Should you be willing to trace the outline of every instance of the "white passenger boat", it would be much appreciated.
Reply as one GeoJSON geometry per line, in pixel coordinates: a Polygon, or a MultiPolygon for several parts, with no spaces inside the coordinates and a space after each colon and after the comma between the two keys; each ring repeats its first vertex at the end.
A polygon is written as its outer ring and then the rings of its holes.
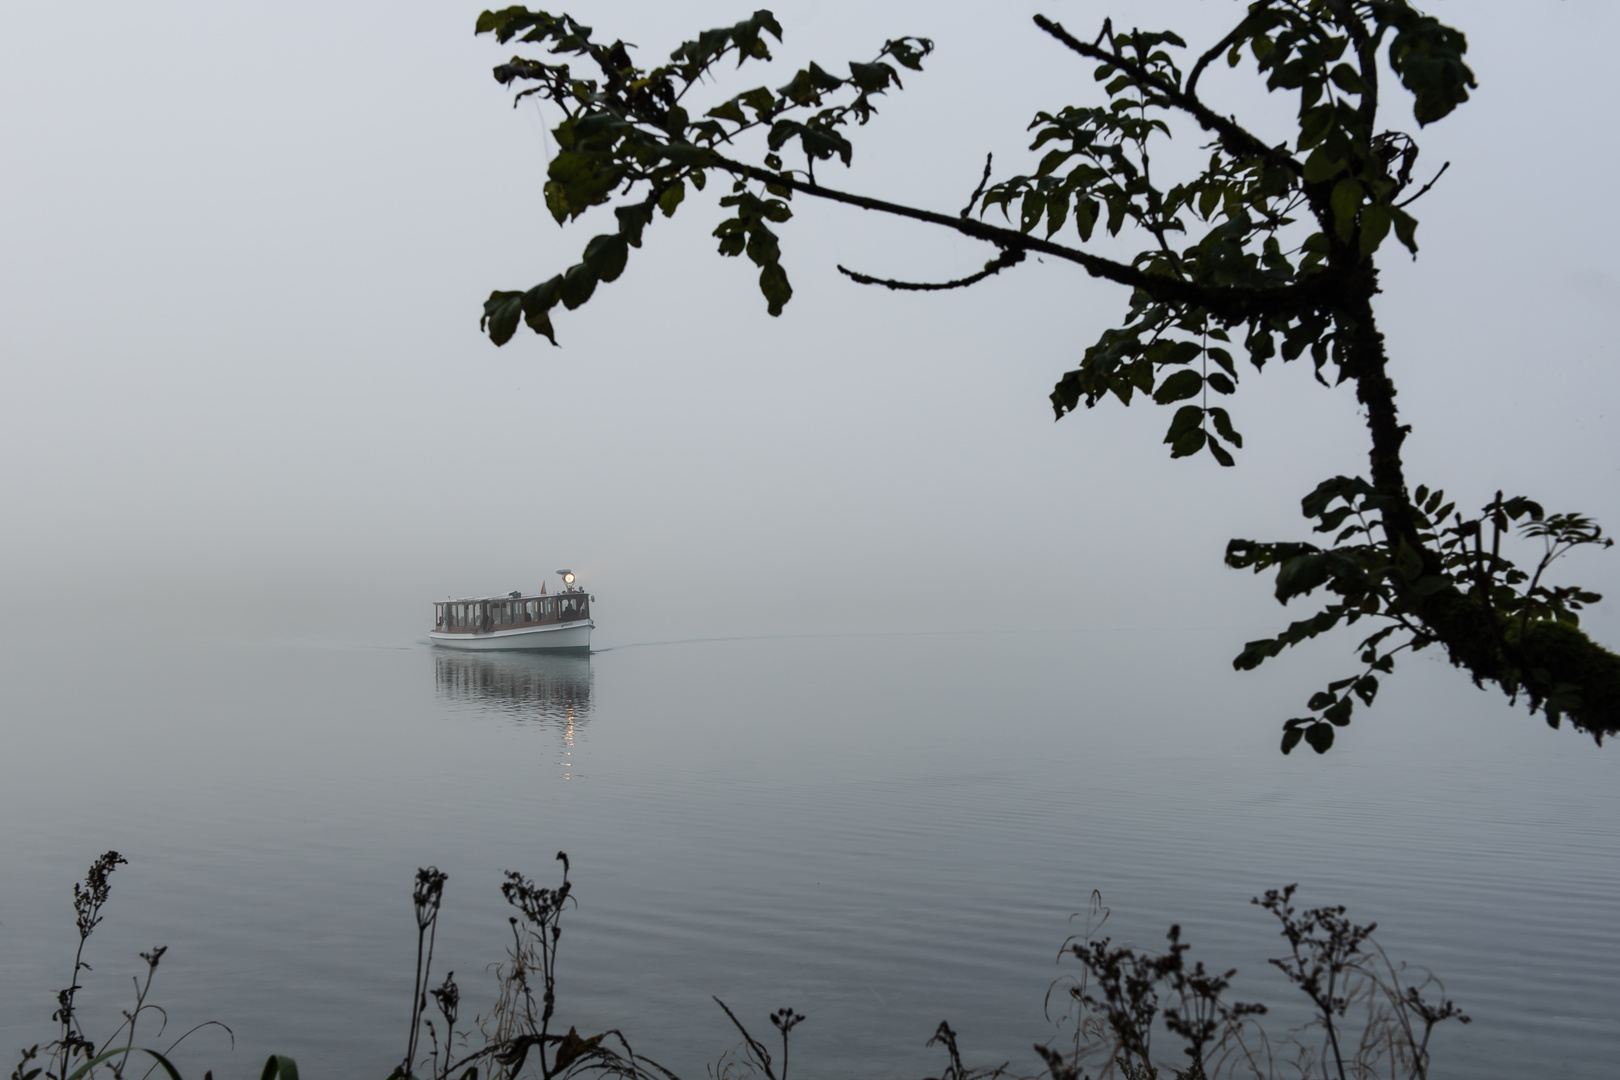
{"type": "Polygon", "coordinates": [[[563,583],[562,591],[548,595],[543,587],[538,595],[514,591],[504,596],[454,599],[435,603],[435,625],[429,636],[434,645],[464,650],[588,650],[593,623],[590,608],[592,598],[578,584],[571,570],[558,570],[563,583]]]}

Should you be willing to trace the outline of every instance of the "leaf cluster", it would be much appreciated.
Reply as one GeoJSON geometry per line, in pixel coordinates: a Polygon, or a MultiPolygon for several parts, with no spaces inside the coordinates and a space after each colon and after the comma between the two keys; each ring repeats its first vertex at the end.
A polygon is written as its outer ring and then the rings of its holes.
{"type": "Polygon", "coordinates": [[[1391,499],[1364,479],[1340,476],[1321,483],[1300,505],[1318,533],[1333,534],[1332,543],[1230,541],[1225,557],[1228,567],[1275,572],[1275,596],[1282,604],[1321,590],[1333,598],[1311,617],[1298,620],[1274,637],[1249,642],[1233,663],[1240,670],[1249,670],[1289,648],[1337,627],[1372,617],[1383,625],[1357,646],[1364,671],[1332,682],[1307,703],[1314,716],[1293,718],[1285,723],[1281,749],[1287,754],[1303,740],[1320,754],[1334,745],[1334,728],[1348,725],[1356,701],[1371,706],[1379,688],[1378,675],[1392,672],[1396,655],[1446,642],[1423,606],[1441,599],[1466,616],[1483,640],[1468,643],[1473,649],[1492,652],[1499,660],[1497,679],[1512,694],[1523,688],[1555,727],[1562,714],[1581,707],[1580,690],[1524,663],[1516,648],[1545,623],[1577,628],[1581,609],[1602,597],[1579,587],[1549,585],[1542,579],[1553,562],[1579,546],[1611,547],[1613,543],[1591,520],[1576,514],[1547,514],[1540,504],[1523,496],[1504,499],[1501,492],[1474,517],[1465,518],[1443,492],[1420,485],[1412,495],[1413,521],[1421,545],[1385,542],[1380,523],[1391,499]],[[1524,538],[1542,541],[1543,552],[1528,572],[1502,553],[1502,541],[1516,530],[1524,538]],[[1437,552],[1438,558],[1425,560],[1423,551],[1437,552]]]}
{"type": "MultiPolygon", "coordinates": [[[[616,231],[592,237],[576,265],[527,291],[494,291],[485,303],[482,327],[497,345],[510,340],[521,321],[556,344],[550,313],[559,304],[571,311],[589,300],[597,285],[617,280],[656,212],[673,217],[690,190],[703,191],[711,172],[728,164],[719,151],[754,133],[763,135],[765,169],[813,181],[816,162],[852,163],[853,145],[844,130],[870,122],[881,94],[902,86],[899,69],[919,70],[933,43],[912,37],[889,40],[871,60],[849,62],[842,76],[811,62],[777,90],[762,85],[733,95],[700,112],[687,98],[696,87],[711,80],[724,61],[769,61],[769,39],[782,40],[781,26],[766,9],[731,26],[711,29],[677,47],[664,65],[637,67],[625,42],[600,43],[573,17],[513,7],[479,15],[475,32],[544,47],[549,57],[577,57],[584,74],[566,59],[513,58],[493,70],[499,83],[523,86],[516,100],[535,95],[561,109],[562,119],[554,130],[558,148],[544,188],[546,206],[558,224],[577,219],[591,208],[615,202],[616,231]],[[783,154],[791,152],[803,161],[803,170],[785,170],[783,154]]],[[[758,283],[771,315],[779,315],[793,293],[774,226],[791,219],[792,188],[769,180],[752,184],[739,174],[719,203],[731,213],[714,231],[721,256],[746,256],[759,268],[758,283]]]]}
{"type": "Polygon", "coordinates": [[[1343,906],[1297,910],[1292,901],[1298,886],[1288,885],[1251,901],[1276,918],[1289,951],[1269,962],[1311,1003],[1311,1019],[1302,1027],[1272,1039],[1258,1020],[1269,1012],[1264,1004],[1231,1001],[1226,997],[1237,971],[1215,972],[1190,959],[1180,925],[1169,928],[1167,949],[1159,953],[1097,936],[1109,913],[1093,892],[1091,926],[1064,944],[1063,955],[1079,960],[1080,972],[1059,980],[1074,1026],[1074,1048],[1065,1053],[1052,1046],[1038,1047],[1052,1080],[1090,1080],[1089,1065],[1100,1064],[1102,1078],[1116,1072],[1127,1080],[1158,1080],[1162,1067],[1176,1080],[1253,1077],[1427,1076],[1432,1030],[1445,1020],[1471,1021],[1451,1000],[1429,1001],[1424,992],[1443,987],[1426,972],[1413,984],[1404,966],[1393,964],[1371,936],[1376,926],[1352,923],[1343,906]],[[1160,1030],[1179,1042],[1179,1064],[1154,1048],[1160,1030]]]}
{"type": "MultiPolygon", "coordinates": [[[[1473,77],[1461,63],[1462,37],[1402,4],[1260,4],[1185,73],[1175,58],[1186,42],[1172,32],[1116,32],[1108,22],[1094,44],[1080,42],[1052,23],[1048,31],[1091,60],[1109,103],[1039,113],[1031,150],[1046,150],[1035,172],[994,185],[982,195],[981,210],[997,209],[1023,232],[1058,236],[1069,222],[1082,243],[1101,225],[1112,236],[1132,227],[1150,241],[1131,261],[1149,280],[1135,288],[1123,325],[1106,330],[1050,395],[1057,417],[1112,395],[1126,406],[1138,391],[1162,405],[1235,392],[1239,376],[1227,331],[1242,326],[1241,344],[1256,371],[1277,354],[1290,361],[1309,351],[1320,381],[1331,363],[1337,384],[1352,375],[1356,319],[1340,305],[1347,286],[1370,281],[1373,256],[1391,233],[1415,256],[1417,222],[1405,207],[1418,151],[1409,135],[1376,129],[1378,54],[1387,38],[1389,59],[1413,94],[1419,123],[1438,119],[1466,100],[1473,77]],[[1221,55],[1231,67],[1250,57],[1270,90],[1297,94],[1297,133],[1292,146],[1272,144],[1212,111],[1197,95],[1198,78],[1221,55]],[[1212,136],[1201,173],[1172,183],[1158,181],[1152,167],[1154,141],[1169,140],[1174,116],[1191,117],[1212,136]]],[[[1231,449],[1241,446],[1224,407],[1179,406],[1164,439],[1178,458],[1206,449],[1222,466],[1234,463],[1231,449]]]]}
{"type": "Polygon", "coordinates": [[[1089,42],[1041,15],[1035,26],[1090,66],[1101,100],[1042,109],[1029,124],[1034,170],[991,182],[990,162],[966,209],[953,215],[837,190],[818,181],[816,165],[852,165],[854,132],[874,119],[879,96],[901,88],[901,70],[919,71],[934,45],[923,37],[891,38],[867,61],[804,66],[776,90],[762,85],[700,104],[696,99],[729,68],[769,60],[784,31],[770,11],[696,35],[655,66],[640,66],[623,40],[600,41],[573,17],[515,7],[481,14],[476,31],[542,51],[497,65],[494,78],[561,111],[544,202],[559,225],[610,205],[618,228],[592,237],[577,264],[526,291],[494,291],[485,303],[482,327],[499,346],[524,323],[556,344],[552,312],[586,304],[599,284],[618,279],[656,214],[672,215],[716,175],[718,253],[751,260],[770,315],[779,315],[793,295],[778,229],[792,218],[794,196],[819,198],[945,228],[998,249],[981,271],[940,283],[909,283],[844,270],[856,282],[917,291],[969,287],[1040,254],[1131,290],[1123,317],[1099,333],[1049,395],[1057,418],[1111,398],[1125,407],[1143,399],[1173,409],[1163,440],[1173,458],[1209,457],[1231,467],[1244,444],[1234,404],[1244,376],[1309,355],[1318,383],[1353,388],[1370,436],[1368,479],[1328,479],[1304,503],[1319,532],[1340,533],[1334,544],[1231,542],[1228,565],[1276,572],[1280,601],[1324,589],[1334,600],[1273,638],[1249,643],[1235,663],[1242,670],[1339,625],[1374,617],[1389,624],[1361,642],[1362,672],[1334,682],[1284,727],[1283,748],[1328,749],[1358,702],[1371,705],[1396,652],[1437,644],[1479,684],[1485,681],[1596,734],[1620,729],[1620,658],[1585,638],[1574,615],[1593,594],[1541,584],[1542,571],[1560,553],[1602,538],[1580,515],[1545,515],[1530,500],[1498,500],[1477,519],[1458,519],[1425,488],[1410,489],[1400,454],[1406,434],[1372,304],[1380,290],[1376,257],[1391,239],[1415,259],[1418,222],[1411,209],[1446,169],[1419,186],[1417,141],[1380,118],[1392,74],[1419,128],[1443,119],[1468,100],[1475,85],[1462,33],[1403,0],[1252,0],[1232,30],[1197,55],[1171,30],[1117,30],[1108,19],[1089,42]],[[1264,136],[1200,96],[1201,76],[1219,63],[1249,65],[1268,90],[1293,99],[1293,132],[1286,140],[1264,136]],[[1498,537],[1523,517],[1550,553],[1534,571],[1521,571],[1500,554],[1498,537]],[[1200,166],[1185,175],[1163,176],[1164,140],[1197,130],[1200,166]],[[1136,254],[1122,261],[1086,249],[1100,234],[1141,241],[1136,254]],[[1488,558],[1480,536],[1494,529],[1488,558]]]}

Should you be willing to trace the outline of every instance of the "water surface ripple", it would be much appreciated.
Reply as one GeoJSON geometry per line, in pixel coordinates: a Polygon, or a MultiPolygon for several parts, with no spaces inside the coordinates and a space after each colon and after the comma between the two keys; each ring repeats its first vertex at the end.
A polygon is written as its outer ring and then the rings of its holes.
{"type": "Polygon", "coordinates": [[[766,1013],[788,1004],[810,1017],[795,1033],[795,1076],[934,1076],[943,1063],[924,1044],[942,1018],[958,1029],[970,1062],[1036,1070],[1030,1044],[1053,1036],[1041,1006],[1073,914],[1100,889],[1114,938],[1155,946],[1175,921],[1214,968],[1239,967],[1239,998],[1286,1000],[1266,960],[1280,944],[1251,895],[1297,880],[1307,903],[1347,903],[1396,957],[1434,969],[1477,1022],[1438,1037],[1436,1077],[1611,1077],[1620,1028],[1612,1004],[1620,960],[1617,752],[1544,727],[1436,664],[1409,664],[1327,757],[1278,755],[1276,733],[1319,675],[1308,661],[1251,677],[1229,671],[1233,634],[1156,632],[748,639],[611,648],[588,658],[447,655],[407,640],[371,647],[295,642],[200,641],[54,649],[17,643],[4,652],[7,780],[1,787],[0,1028],[12,1048],[51,1038],[52,999],[72,960],[70,884],[107,847],[129,856],[91,950],[89,1016],[115,1017],[139,950],[168,944],[157,990],[179,1030],[212,1016],[235,1028],[236,1050],[204,1032],[183,1060],[246,1076],[270,1049],[294,1055],[311,1075],[383,1075],[398,1060],[414,950],[409,889],[414,868],[434,862],[450,874],[437,970],[455,969],[467,1014],[487,1005],[506,924],[497,886],[506,867],[552,882],[557,850],[570,852],[580,907],[565,918],[560,1016],[583,1031],[623,1027],[643,1052],[693,1079],[736,1041],[711,994],[767,1030],[766,1013]]]}

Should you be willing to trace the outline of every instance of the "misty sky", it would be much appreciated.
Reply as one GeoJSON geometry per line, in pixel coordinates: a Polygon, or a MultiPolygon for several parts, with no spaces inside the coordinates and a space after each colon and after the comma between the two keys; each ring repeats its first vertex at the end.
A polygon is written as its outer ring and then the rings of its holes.
{"type": "MultiPolygon", "coordinates": [[[[488,71],[512,51],[471,34],[477,3],[78,3],[8,0],[0,8],[0,334],[4,594],[30,612],[101,593],[161,614],[229,594],[278,631],[424,633],[432,598],[536,587],[555,567],[572,566],[595,591],[604,635],[643,636],[880,629],[1267,626],[1281,619],[1265,583],[1220,567],[1226,539],[1303,536],[1297,499],[1323,477],[1365,471],[1366,442],[1349,388],[1320,389],[1302,364],[1250,374],[1230,408],[1246,442],[1236,469],[1166,457],[1167,409],[1108,406],[1053,424],[1046,393],[1124,306],[1125,290],[1037,260],[965,293],[906,297],[850,284],[834,264],[901,276],[954,277],[978,269],[991,252],[961,238],[801,199],[780,235],[797,295],[779,320],[766,315],[750,263],[714,255],[712,196],[656,222],[622,278],[558,321],[560,350],[526,332],[498,351],[477,332],[481,301],[491,288],[526,288],[574,262],[600,219],[559,230],[540,202],[549,143],[538,107],[514,108],[488,71]]],[[[1620,304],[1610,69],[1620,10],[1609,0],[1433,3],[1432,10],[1467,31],[1480,87],[1473,101],[1433,129],[1418,133],[1405,95],[1387,94],[1384,123],[1418,134],[1422,177],[1450,160],[1450,173],[1419,203],[1419,262],[1388,244],[1380,311],[1408,424],[1408,474],[1478,507],[1501,487],[1620,527],[1620,443],[1613,321],[1620,304]]],[[[1028,22],[1042,10],[1089,37],[1100,20],[1178,27],[1199,51],[1240,15],[1235,3],[778,3],[786,35],[775,69],[738,72],[713,97],[781,80],[802,61],[865,59],[890,35],[930,35],[938,51],[856,138],[855,168],[823,182],[952,212],[963,204],[988,150],[1002,175],[1031,167],[1024,127],[1036,109],[1101,100],[1089,70],[1028,22]]],[[[654,61],[695,31],[747,16],[752,3],[576,3],[601,37],[624,36],[654,61]]],[[[1293,103],[1264,99],[1247,68],[1204,81],[1209,96],[1283,139],[1293,103]]],[[[1576,555],[1561,579],[1620,594],[1620,553],[1576,555]]],[[[1612,647],[1620,624],[1610,601],[1587,624],[1612,647]]]]}

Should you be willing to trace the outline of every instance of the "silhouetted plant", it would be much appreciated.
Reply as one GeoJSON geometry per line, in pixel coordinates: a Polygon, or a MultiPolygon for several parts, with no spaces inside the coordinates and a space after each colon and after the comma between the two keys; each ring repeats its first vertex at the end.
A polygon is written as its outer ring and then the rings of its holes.
{"type": "MultiPolygon", "coordinates": [[[[132,1009],[121,1012],[122,1020],[99,1045],[115,1044],[123,1037],[122,1045],[97,1052],[97,1043],[86,1036],[77,1005],[80,973],[93,970],[85,958],[87,942],[104,917],[102,911],[110,896],[110,875],[128,861],[115,851],[107,851],[92,863],[83,882],[72,886],[77,936],[71,985],[57,993],[57,1007],[51,1018],[60,1025],[58,1038],[45,1046],[42,1065],[38,1043],[20,1052],[20,1060],[11,1075],[11,1080],[84,1080],[95,1077],[101,1069],[122,1080],[132,1055],[141,1054],[155,1060],[144,1076],[160,1067],[174,1080],[181,1080],[168,1055],[191,1035],[204,1028],[217,1027],[233,1038],[228,1026],[209,1020],[186,1031],[161,1051],[135,1045],[136,1028],[145,1013],[156,1012],[160,1020],[157,1035],[161,1038],[169,1020],[164,1009],[148,1001],[155,973],[168,947],[161,946],[139,954],[146,967],[143,977],[134,977],[135,1000],[132,1009]]],[[[295,1071],[288,1080],[297,1080],[295,1071]]]]}
{"type": "Polygon", "coordinates": [[[78,1025],[75,1007],[76,994],[81,988],[78,980],[81,972],[90,969],[83,959],[85,947],[91,934],[102,919],[101,910],[110,895],[110,875],[117,867],[127,862],[118,852],[109,850],[93,862],[83,883],[74,883],[73,892],[78,940],[70,985],[58,993],[58,1008],[53,1018],[60,1023],[61,1029],[52,1063],[57,1077],[65,1076],[77,1055],[88,1059],[95,1056],[95,1045],[85,1038],[78,1025]]]}
{"type": "Polygon", "coordinates": [[[1270,891],[1252,901],[1274,915],[1282,925],[1282,934],[1290,946],[1289,955],[1269,961],[1311,1000],[1326,1040],[1328,1060],[1340,1080],[1345,1080],[1347,1066],[1355,1076],[1376,1075],[1378,1064],[1387,1058],[1389,1075],[1428,1076],[1428,1045],[1435,1025],[1450,1018],[1467,1025],[1472,1020],[1446,998],[1437,1005],[1426,1002],[1421,991],[1431,985],[1445,988],[1428,972],[1419,986],[1402,986],[1399,970],[1370,937],[1377,924],[1357,925],[1347,918],[1344,906],[1315,908],[1300,912],[1291,903],[1296,884],[1270,891]],[[1359,1041],[1352,1054],[1341,1043],[1341,1026],[1350,1006],[1360,999],[1368,1014],[1359,1041]]]}
{"type": "MultiPolygon", "coordinates": [[[[1415,985],[1371,938],[1376,926],[1353,923],[1342,906],[1297,910],[1293,884],[1252,901],[1278,919],[1289,952],[1270,961],[1312,1004],[1313,1019],[1273,1042],[1258,1022],[1266,1007],[1225,999],[1235,970],[1216,973],[1191,959],[1179,926],[1172,926],[1162,954],[1096,937],[1109,915],[1094,892],[1086,931],[1065,941],[1062,953],[1080,961],[1080,973],[1053,984],[1074,1008],[1072,1045],[1034,1047],[1050,1080],[1089,1080],[1117,1075],[1126,1080],[1158,1080],[1162,1068],[1177,1080],[1275,1079],[1284,1071],[1303,1080],[1427,1080],[1433,1030],[1445,1020],[1469,1021],[1427,971],[1415,985]],[[1154,1034],[1160,1028],[1182,1043],[1181,1058],[1169,1065],[1155,1054],[1154,1034]],[[1432,985],[1441,991],[1438,1004],[1423,996],[1432,985]]],[[[499,991],[490,1016],[476,1021],[482,1044],[456,1059],[470,1032],[457,1032],[462,992],[450,971],[436,988],[429,981],[446,875],[431,866],[418,871],[412,897],[418,938],[406,1056],[389,1080],[417,1080],[419,1064],[433,1080],[569,1080],[585,1076],[632,1080],[680,1080],[670,1069],[636,1053],[618,1028],[583,1037],[573,1025],[561,1036],[553,1031],[557,1008],[556,960],[563,912],[575,902],[565,853],[561,885],[550,889],[508,870],[500,891],[517,913],[508,919],[513,936],[505,961],[494,966],[499,991]],[[421,1026],[428,1028],[430,1050],[418,1060],[421,1026]],[[429,997],[436,1007],[444,1032],[426,1014],[429,997]]],[[[164,947],[141,954],[147,972],[135,979],[136,1003],[102,1045],[123,1043],[99,1052],[83,1032],[75,1007],[86,946],[110,894],[109,875],[124,859],[108,851],[74,889],[78,938],[72,984],[58,995],[59,1037],[47,1046],[24,1049],[9,1080],[93,1080],[99,1068],[122,1080],[132,1053],[155,1061],[141,1080],[160,1067],[171,1080],[182,1079],[167,1055],[194,1032],[220,1023],[199,1024],[161,1051],[134,1045],[137,1022],[149,1010],[168,1017],[147,999],[164,947]]],[[[806,1015],[785,1007],[768,1015],[782,1042],[779,1062],[724,1001],[714,999],[744,1039],[708,1070],[714,1080],[788,1080],[790,1036],[806,1015]]],[[[1007,1075],[1007,1065],[971,1069],[964,1064],[954,1029],[942,1021],[927,1045],[945,1048],[947,1065],[938,1080],[994,1080],[1007,1075]]],[[[299,1080],[296,1062],[286,1055],[270,1055],[260,1080],[299,1080]]]]}
{"type": "Polygon", "coordinates": [[[946,1048],[948,1056],[948,1065],[941,1077],[928,1080],[992,1080],[1005,1074],[1007,1068],[1007,1064],[991,1068],[969,1069],[964,1066],[958,1047],[956,1033],[947,1022],[942,1021],[926,1045],[931,1046],[939,1044],[946,1048]]]}
{"type": "MultiPolygon", "coordinates": [[[[623,1033],[615,1029],[583,1038],[573,1026],[562,1036],[551,1031],[556,1011],[556,956],[561,934],[561,915],[573,902],[567,854],[559,852],[556,859],[563,864],[563,882],[553,889],[541,886],[519,872],[507,871],[500,891],[517,913],[508,919],[513,938],[505,961],[494,965],[499,990],[490,1016],[477,1021],[484,1044],[456,1060],[450,1049],[462,1036],[454,1031],[461,993],[450,978],[433,994],[447,1029],[442,1047],[429,1020],[435,1051],[424,1061],[435,1080],[477,1080],[481,1073],[490,1080],[506,1080],[527,1072],[545,1080],[588,1073],[638,1080],[677,1080],[667,1069],[633,1052],[623,1033]]],[[[394,1071],[394,1080],[414,1080],[415,1026],[422,1021],[423,1004],[413,1008],[413,1038],[407,1062],[394,1071]]],[[[418,917],[419,934],[426,925],[429,955],[432,941],[431,926],[418,917]]],[[[418,872],[419,884],[425,875],[438,874],[431,869],[418,872]]],[[[437,895],[431,917],[437,918],[437,895]]],[[[442,895],[442,874],[437,887],[442,895]]],[[[418,988],[426,983],[419,975],[418,988]]]]}
{"type": "Polygon", "coordinates": [[[417,929],[416,969],[413,984],[411,1020],[406,1056],[394,1075],[410,1076],[415,1061],[423,1014],[426,1010],[433,949],[436,938],[436,926],[447,876],[435,867],[418,869],[413,893],[413,905],[417,929]]]}
{"type": "Polygon", "coordinates": [[[1293,1051],[1284,1064],[1289,1075],[1324,1080],[1364,1080],[1386,1076],[1396,1080],[1424,1080],[1428,1075],[1430,1038],[1435,1027],[1446,1019],[1469,1020],[1450,1000],[1428,1003],[1422,991],[1440,983],[1426,971],[1418,986],[1405,985],[1404,968],[1393,963],[1371,937],[1375,924],[1359,925],[1348,919],[1343,906],[1299,911],[1290,903],[1297,887],[1292,885],[1252,901],[1278,918],[1290,953],[1270,961],[1311,1001],[1315,1016],[1308,1024],[1273,1041],[1256,1019],[1268,1012],[1264,1006],[1225,1000],[1235,969],[1214,975],[1200,962],[1189,964],[1179,925],[1170,927],[1168,951],[1156,954],[1094,937],[1108,915],[1095,892],[1086,933],[1065,943],[1064,952],[1080,960],[1082,973],[1058,983],[1077,1010],[1072,1048],[1037,1047],[1053,1080],[1089,1080],[1092,1065],[1105,1077],[1117,1072],[1126,1080],[1156,1080],[1162,1067],[1178,1080],[1250,1077],[1271,1080],[1279,1075],[1279,1051],[1293,1051]],[[1153,1035],[1159,1023],[1182,1042],[1185,1065],[1168,1065],[1153,1055],[1153,1035]],[[1310,1036],[1319,1027],[1320,1043],[1310,1036]]]}

